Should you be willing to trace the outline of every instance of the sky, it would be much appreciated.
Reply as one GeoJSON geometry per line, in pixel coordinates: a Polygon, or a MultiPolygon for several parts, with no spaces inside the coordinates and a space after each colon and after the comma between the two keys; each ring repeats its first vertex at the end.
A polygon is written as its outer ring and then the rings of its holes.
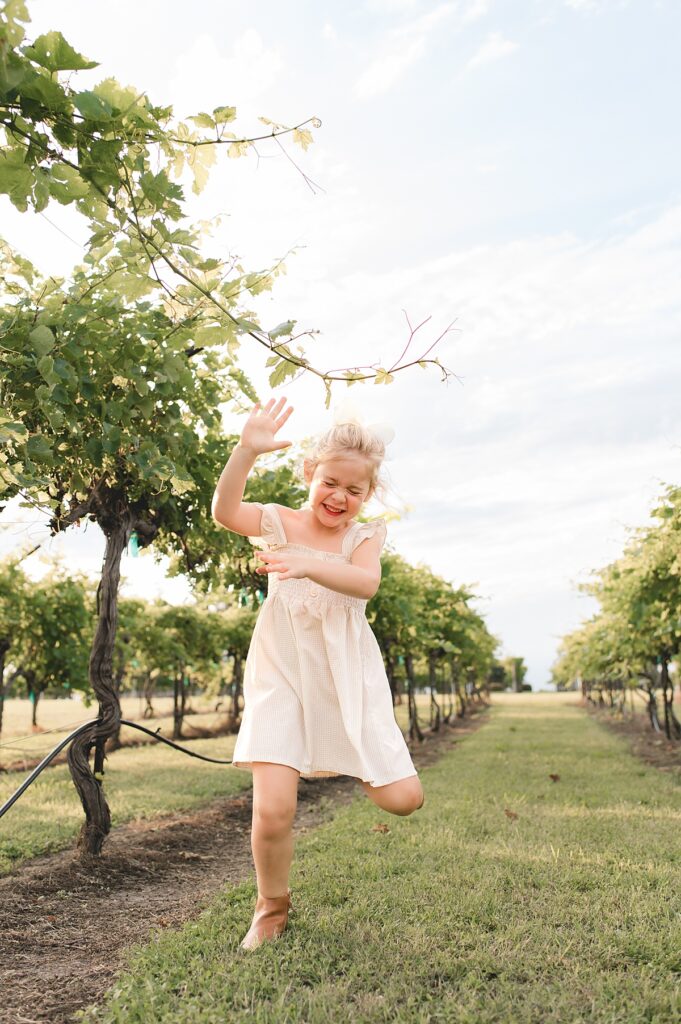
{"type": "MultiPolygon", "coordinates": [[[[291,318],[318,333],[307,344],[307,355],[318,368],[394,362],[408,339],[407,324],[430,319],[415,336],[423,351],[453,322],[435,351],[454,375],[444,384],[435,370],[402,370],[390,386],[372,384],[334,391],[334,403],[349,397],[367,422],[388,422],[395,431],[386,466],[396,499],[409,509],[389,530],[395,549],[457,584],[469,583],[503,654],[524,656],[534,688],[546,687],[559,639],[594,610],[577,585],[620,553],[631,528],[643,524],[663,485],[681,480],[681,431],[676,411],[681,373],[681,142],[676,126],[681,73],[678,56],[681,7],[672,0],[505,0],[251,3],[118,0],[113,9],[81,0],[29,2],[33,35],[54,28],[100,67],[82,75],[84,89],[111,75],[184,114],[235,104],[240,132],[257,134],[261,115],[289,126],[316,115],[322,122],[308,151],[266,143],[245,160],[220,159],[204,192],[187,203],[193,217],[225,216],[208,250],[239,255],[248,269],[264,269],[285,255],[287,272],[257,305],[263,327],[291,318]],[[319,186],[310,189],[292,161],[319,186]]],[[[19,213],[0,200],[1,235],[48,273],[65,273],[78,259],[87,230],[72,210],[50,206],[43,217],[19,213]]],[[[1,519],[0,552],[45,538],[41,551],[24,564],[34,575],[44,571],[46,554],[95,574],[101,565],[102,540],[94,526],[50,540],[35,514],[11,505],[1,519]]],[[[306,378],[277,390],[295,407],[285,435],[296,442],[331,425],[320,384],[306,378]]],[[[185,601],[189,590],[147,554],[124,558],[125,592],[185,601]]],[[[243,362],[263,399],[270,395],[262,355],[244,343],[243,362]]],[[[226,412],[224,429],[235,432],[244,419],[226,412]]]]}

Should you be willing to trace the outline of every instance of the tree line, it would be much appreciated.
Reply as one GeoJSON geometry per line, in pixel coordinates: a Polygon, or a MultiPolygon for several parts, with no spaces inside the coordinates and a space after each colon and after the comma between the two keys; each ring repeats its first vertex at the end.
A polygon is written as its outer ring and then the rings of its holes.
{"type": "Polygon", "coordinates": [[[681,724],[674,707],[674,679],[678,678],[681,647],[681,486],[667,486],[652,511],[650,524],[633,531],[620,557],[594,573],[592,579],[581,589],[598,600],[599,608],[591,618],[563,638],[552,676],[559,687],[580,686],[585,699],[624,710],[627,695],[639,694],[644,700],[652,729],[672,740],[681,740],[681,724]]]}

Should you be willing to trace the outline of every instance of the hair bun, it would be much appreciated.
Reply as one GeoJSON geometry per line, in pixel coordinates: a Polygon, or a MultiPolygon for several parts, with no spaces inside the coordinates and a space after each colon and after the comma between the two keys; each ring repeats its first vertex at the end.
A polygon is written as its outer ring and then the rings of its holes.
{"type": "Polygon", "coordinates": [[[345,423],[353,423],[368,431],[385,446],[391,443],[395,436],[395,431],[391,425],[383,421],[367,424],[363,419],[360,408],[347,396],[335,404],[333,418],[334,425],[345,423]]]}

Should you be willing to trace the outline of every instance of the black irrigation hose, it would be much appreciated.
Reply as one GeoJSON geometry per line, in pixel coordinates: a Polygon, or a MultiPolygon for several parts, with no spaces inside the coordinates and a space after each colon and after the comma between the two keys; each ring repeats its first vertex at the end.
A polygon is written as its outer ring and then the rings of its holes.
{"type": "Polygon", "coordinates": [[[125,725],[129,727],[134,728],[146,733],[152,737],[173,747],[190,756],[195,757],[208,762],[227,765],[231,764],[232,760],[224,760],[212,758],[195,752],[179,745],[173,741],[166,738],[160,735],[158,730],[154,732],[143,726],[136,723],[121,719],[121,725],[125,725]]]}
{"type": "MultiPolygon", "coordinates": [[[[73,731],[52,750],[39,764],[19,787],[0,808],[0,818],[6,813],[65,746],[83,732],[92,726],[97,724],[101,721],[99,718],[85,723],[73,731]]],[[[147,728],[136,723],[121,719],[120,724],[143,732],[149,735],[154,739],[167,744],[190,756],[212,763],[230,765],[232,761],[212,758],[192,751],[164,737],[159,734],[160,727],[154,732],[147,728]]]]}
{"type": "Polygon", "coordinates": [[[28,777],[12,795],[0,808],[0,818],[7,812],[32,783],[36,780],[39,775],[68,743],[85,730],[98,723],[101,719],[95,719],[84,724],[73,731],[52,750],[38,765],[28,777]]]}

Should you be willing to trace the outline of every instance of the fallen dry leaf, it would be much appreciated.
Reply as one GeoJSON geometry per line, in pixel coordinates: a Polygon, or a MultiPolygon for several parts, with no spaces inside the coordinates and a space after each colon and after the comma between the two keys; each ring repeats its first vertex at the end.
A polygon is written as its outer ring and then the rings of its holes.
{"type": "Polygon", "coordinates": [[[390,829],[386,824],[382,823],[378,823],[371,827],[371,831],[385,833],[389,833],[390,829]]]}
{"type": "Polygon", "coordinates": [[[509,819],[514,820],[518,819],[518,814],[512,810],[506,808],[505,807],[504,812],[509,819]]]}
{"type": "Polygon", "coordinates": [[[553,773],[549,773],[549,777],[554,783],[560,780],[560,775],[553,773]]]}

